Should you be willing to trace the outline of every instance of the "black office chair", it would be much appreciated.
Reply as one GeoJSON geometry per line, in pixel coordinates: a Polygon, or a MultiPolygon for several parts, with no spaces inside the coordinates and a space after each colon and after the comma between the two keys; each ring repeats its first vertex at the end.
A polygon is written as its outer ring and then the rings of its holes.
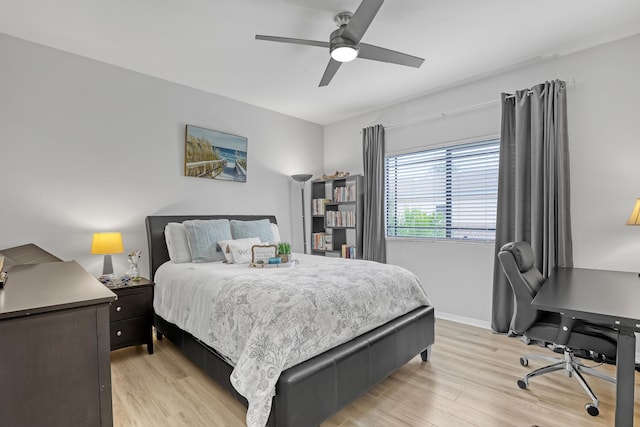
{"type": "Polygon", "coordinates": [[[515,312],[512,321],[512,331],[523,336],[524,341],[528,344],[532,341],[542,344],[554,351],[563,353],[563,359],[537,354],[527,354],[520,358],[520,364],[527,367],[529,359],[539,359],[551,361],[551,365],[536,369],[517,381],[518,386],[523,389],[528,387],[530,378],[563,369],[568,377],[575,376],[593,402],[585,404],[585,408],[590,415],[595,416],[599,414],[597,398],[583,377],[582,373],[591,375],[615,383],[615,378],[584,365],[577,357],[588,358],[599,362],[616,363],[617,331],[607,326],[592,324],[555,313],[536,310],[530,304],[544,283],[543,275],[534,267],[534,256],[531,246],[525,242],[512,242],[503,246],[498,255],[503,270],[511,285],[515,298],[515,312]]]}

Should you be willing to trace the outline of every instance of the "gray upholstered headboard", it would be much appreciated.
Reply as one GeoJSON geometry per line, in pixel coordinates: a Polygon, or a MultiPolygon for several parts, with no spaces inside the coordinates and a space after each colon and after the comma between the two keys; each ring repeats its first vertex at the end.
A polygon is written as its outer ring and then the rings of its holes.
{"type": "Polygon", "coordinates": [[[277,224],[276,216],[270,215],[174,215],[172,216],[148,216],[145,220],[149,253],[149,267],[150,277],[152,280],[158,267],[170,259],[169,258],[164,232],[165,226],[170,222],[176,222],[180,223],[186,220],[201,219],[218,219],[241,220],[248,221],[252,220],[269,219],[271,223],[277,224]]]}

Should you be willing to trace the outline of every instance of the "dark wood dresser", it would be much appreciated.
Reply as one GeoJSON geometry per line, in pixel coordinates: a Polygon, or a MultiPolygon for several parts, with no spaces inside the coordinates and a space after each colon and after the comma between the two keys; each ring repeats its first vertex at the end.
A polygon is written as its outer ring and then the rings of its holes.
{"type": "Polygon", "coordinates": [[[111,387],[109,326],[109,303],[115,299],[115,295],[74,261],[20,265],[12,265],[4,289],[0,289],[0,426],[92,427],[113,425],[111,387]]]}

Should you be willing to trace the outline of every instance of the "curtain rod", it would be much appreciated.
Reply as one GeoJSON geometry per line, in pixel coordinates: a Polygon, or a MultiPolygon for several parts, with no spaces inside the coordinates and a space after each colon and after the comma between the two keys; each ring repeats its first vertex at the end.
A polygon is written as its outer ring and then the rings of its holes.
{"type": "MultiPolygon", "coordinates": [[[[417,117],[401,122],[384,125],[385,130],[390,128],[399,127],[424,121],[427,121],[439,118],[444,118],[451,115],[465,112],[488,107],[501,102],[500,98],[492,100],[461,107],[442,112],[417,117]]],[[[572,87],[575,83],[575,78],[572,78],[566,82],[565,87],[572,87]]],[[[512,94],[507,96],[508,99],[516,96],[512,94]]],[[[526,93],[529,95],[534,92],[530,90],[526,93]]]]}
{"type": "Polygon", "coordinates": [[[483,102],[476,104],[461,107],[442,112],[417,117],[401,122],[385,125],[384,126],[385,129],[404,126],[410,124],[440,118],[444,118],[447,116],[490,106],[498,103],[501,101],[498,99],[483,102]]]}

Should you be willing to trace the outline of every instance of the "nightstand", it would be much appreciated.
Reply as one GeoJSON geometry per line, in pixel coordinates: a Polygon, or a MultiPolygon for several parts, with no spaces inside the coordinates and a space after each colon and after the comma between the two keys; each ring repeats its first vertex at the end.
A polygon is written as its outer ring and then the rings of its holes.
{"type": "Polygon", "coordinates": [[[142,277],[139,281],[130,281],[125,285],[108,288],[118,296],[110,307],[110,341],[112,350],[134,345],[146,344],[149,355],[153,353],[152,327],[153,323],[153,298],[154,282],[142,277]]]}

